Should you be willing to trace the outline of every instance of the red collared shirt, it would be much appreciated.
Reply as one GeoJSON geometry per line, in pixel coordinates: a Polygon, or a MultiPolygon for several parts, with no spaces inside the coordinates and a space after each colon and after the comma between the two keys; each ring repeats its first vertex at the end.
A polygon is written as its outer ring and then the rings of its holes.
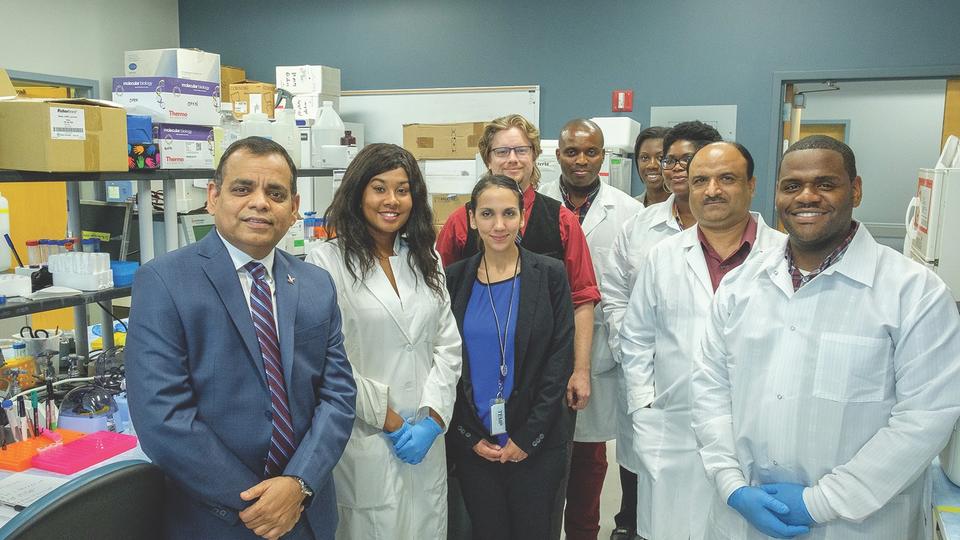
{"type": "MultiPolygon", "coordinates": [[[[601,299],[586,239],[576,215],[561,204],[559,215],[560,238],[564,248],[563,260],[572,294],[572,301],[575,307],[588,303],[595,304],[601,299]]],[[[447,266],[463,258],[463,250],[467,242],[468,222],[465,207],[460,207],[451,214],[438,234],[436,247],[441,257],[443,265],[447,266]]],[[[521,236],[525,231],[526,225],[529,221],[536,193],[532,187],[528,187],[524,194],[524,214],[526,218],[524,227],[521,231],[521,236]]]]}
{"type": "Polygon", "coordinates": [[[746,259],[755,243],[757,232],[757,223],[751,215],[741,238],[741,243],[737,250],[726,259],[722,259],[713,247],[708,242],[699,226],[697,228],[697,233],[704,255],[714,292],[715,292],[723,278],[728,272],[742,264],[746,259]]]}

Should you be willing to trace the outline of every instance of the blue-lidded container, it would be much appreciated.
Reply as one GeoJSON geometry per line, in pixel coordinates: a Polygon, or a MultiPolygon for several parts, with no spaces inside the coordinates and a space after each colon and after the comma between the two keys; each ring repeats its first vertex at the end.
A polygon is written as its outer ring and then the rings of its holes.
{"type": "Polygon", "coordinates": [[[128,286],[132,284],[134,276],[139,266],[139,263],[134,261],[111,261],[110,266],[113,273],[113,281],[115,287],[119,287],[128,286]]]}

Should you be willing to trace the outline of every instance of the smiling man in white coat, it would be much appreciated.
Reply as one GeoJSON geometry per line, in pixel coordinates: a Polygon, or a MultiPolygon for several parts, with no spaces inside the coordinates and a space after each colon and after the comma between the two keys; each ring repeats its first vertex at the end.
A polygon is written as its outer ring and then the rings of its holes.
{"type": "MultiPolygon", "coordinates": [[[[604,141],[601,129],[591,120],[577,119],[568,122],[561,131],[556,155],[561,169],[561,179],[540,186],[539,192],[560,201],[578,217],[587,240],[596,275],[600,276],[609,260],[609,249],[624,222],[643,208],[642,204],[620,190],[602,182],[599,175],[604,158],[604,141]]],[[[578,412],[574,437],[574,443],[566,497],[565,524],[566,537],[572,540],[597,537],[600,517],[600,497],[607,466],[605,442],[616,438],[617,371],[605,329],[602,324],[602,312],[598,303],[594,318],[594,330],[590,361],[591,371],[591,398],[586,408],[578,412]]]]}
{"type": "Polygon", "coordinates": [[[786,236],[766,225],[760,215],[749,211],[756,184],[753,159],[745,147],[736,143],[718,142],[705,146],[695,154],[688,168],[689,200],[697,225],[659,243],[647,254],[640,269],[620,333],[621,361],[626,382],[628,411],[634,419],[635,448],[647,473],[653,478],[651,539],[703,539],[706,521],[704,513],[693,510],[706,507],[713,494],[703,468],[691,423],[689,384],[693,361],[699,350],[699,340],[714,292],[726,274],[749,259],[772,249],[782,249],[786,236]]]}
{"type": "Polygon", "coordinates": [[[851,214],[862,198],[862,185],[851,150],[844,144],[821,135],[798,140],[783,156],[776,188],[776,208],[790,238],[784,250],[772,250],[738,268],[716,293],[693,380],[693,422],[707,473],[716,489],[709,511],[707,539],[759,539],[769,536],[823,540],[916,540],[929,537],[930,460],[942,449],[960,414],[960,395],[955,386],[960,377],[960,316],[945,283],[929,270],[877,242],[851,214]]]}

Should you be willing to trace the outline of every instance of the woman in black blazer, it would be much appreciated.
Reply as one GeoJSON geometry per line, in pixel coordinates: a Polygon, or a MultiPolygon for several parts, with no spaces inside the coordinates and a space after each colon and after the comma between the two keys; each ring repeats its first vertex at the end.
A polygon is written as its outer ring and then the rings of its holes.
{"type": "Polygon", "coordinates": [[[464,499],[472,523],[474,539],[547,539],[550,534],[552,512],[567,460],[567,444],[574,434],[564,399],[567,382],[573,370],[574,311],[564,267],[560,261],[519,248],[515,240],[523,222],[521,194],[514,179],[497,175],[484,175],[473,190],[468,212],[471,228],[476,229],[484,247],[480,253],[445,268],[453,312],[463,339],[463,369],[448,439],[464,499]]]}

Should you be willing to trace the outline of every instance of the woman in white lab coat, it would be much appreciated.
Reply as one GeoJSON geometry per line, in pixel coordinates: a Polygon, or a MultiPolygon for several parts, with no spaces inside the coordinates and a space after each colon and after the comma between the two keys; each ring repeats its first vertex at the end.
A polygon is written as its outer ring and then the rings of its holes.
{"type": "Polygon", "coordinates": [[[396,145],[375,144],[365,147],[352,162],[325,216],[332,238],[310,247],[306,260],[330,271],[337,286],[345,349],[354,371],[358,389],[356,419],[351,437],[334,472],[339,512],[338,539],[446,538],[446,463],[443,436],[452,414],[461,367],[461,339],[451,311],[442,270],[434,245],[435,238],[425,185],[414,157],[396,145]]]}

